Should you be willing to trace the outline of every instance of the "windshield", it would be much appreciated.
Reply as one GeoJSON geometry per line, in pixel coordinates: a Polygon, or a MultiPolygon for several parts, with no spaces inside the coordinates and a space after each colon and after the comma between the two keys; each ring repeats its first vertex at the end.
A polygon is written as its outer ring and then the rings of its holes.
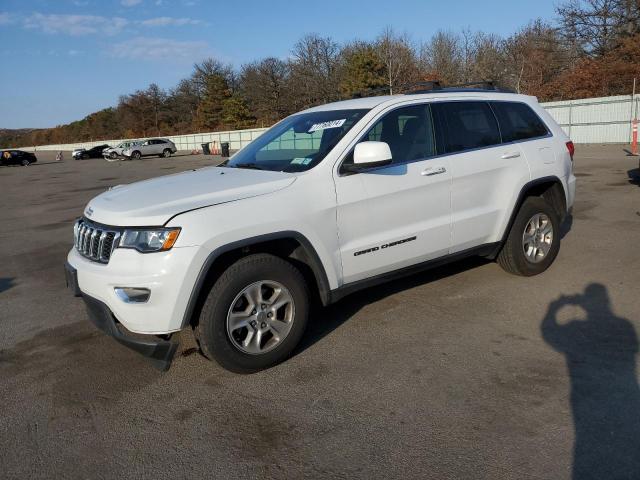
{"type": "Polygon", "coordinates": [[[363,109],[321,111],[295,115],[284,120],[267,131],[235,155],[227,163],[220,166],[290,172],[299,172],[308,170],[319,164],[331,150],[343,137],[369,110],[363,109]]]}

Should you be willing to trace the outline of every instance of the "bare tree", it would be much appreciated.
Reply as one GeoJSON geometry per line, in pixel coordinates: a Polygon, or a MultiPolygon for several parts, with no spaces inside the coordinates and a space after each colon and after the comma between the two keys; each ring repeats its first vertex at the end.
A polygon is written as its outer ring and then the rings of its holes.
{"type": "Polygon", "coordinates": [[[376,49],[381,60],[385,67],[387,84],[391,94],[402,85],[419,79],[419,69],[415,51],[407,34],[397,35],[391,27],[387,27],[378,38],[376,42],[376,49]]]}
{"type": "Polygon", "coordinates": [[[292,93],[299,101],[302,107],[333,100],[338,96],[338,63],[339,45],[329,37],[324,37],[314,34],[310,34],[305,36],[295,44],[292,53],[294,58],[290,64],[291,73],[290,86],[292,93]]]}
{"type": "Polygon", "coordinates": [[[423,44],[420,51],[420,65],[425,75],[431,78],[442,81],[446,84],[453,84],[461,81],[463,76],[463,62],[460,36],[450,31],[438,31],[428,42],[423,44]]]}
{"type": "Polygon", "coordinates": [[[258,121],[268,125],[277,121],[291,113],[291,104],[287,90],[289,81],[290,68],[287,62],[271,57],[260,61],[244,65],[240,77],[240,88],[243,95],[246,99],[250,108],[258,121]]]}
{"type": "Polygon", "coordinates": [[[593,57],[603,56],[617,46],[620,33],[630,29],[632,34],[638,26],[633,27],[634,18],[638,21],[638,1],[630,2],[626,0],[570,0],[556,8],[566,40],[582,49],[583,53],[593,57]]]}

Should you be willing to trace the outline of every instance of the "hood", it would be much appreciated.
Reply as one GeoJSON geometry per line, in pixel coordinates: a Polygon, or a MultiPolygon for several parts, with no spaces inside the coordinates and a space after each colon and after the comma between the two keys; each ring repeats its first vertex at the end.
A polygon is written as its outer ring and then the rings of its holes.
{"type": "Polygon", "coordinates": [[[116,226],[162,226],[172,217],[180,213],[195,209],[267,194],[287,187],[295,181],[295,175],[287,173],[233,168],[207,167],[202,169],[189,171],[116,187],[99,195],[89,202],[84,213],[87,218],[102,224],[116,226]]]}

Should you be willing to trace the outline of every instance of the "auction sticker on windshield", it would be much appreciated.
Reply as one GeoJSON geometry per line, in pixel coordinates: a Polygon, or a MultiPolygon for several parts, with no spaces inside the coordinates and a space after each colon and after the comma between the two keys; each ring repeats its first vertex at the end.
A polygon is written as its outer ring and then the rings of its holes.
{"type": "Polygon", "coordinates": [[[312,127],[307,132],[311,132],[333,128],[338,128],[342,126],[346,121],[346,119],[341,119],[335,120],[325,122],[317,123],[311,126],[312,127]]]}

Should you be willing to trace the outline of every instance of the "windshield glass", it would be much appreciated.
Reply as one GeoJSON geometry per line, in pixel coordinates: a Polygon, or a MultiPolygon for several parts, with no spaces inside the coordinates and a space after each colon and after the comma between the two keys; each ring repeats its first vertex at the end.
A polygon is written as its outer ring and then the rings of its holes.
{"type": "Polygon", "coordinates": [[[249,168],[264,170],[291,172],[299,172],[309,170],[322,161],[324,158],[346,133],[367,113],[366,109],[323,111],[299,114],[286,119],[267,131],[235,155],[226,164],[220,165],[226,167],[249,168]]]}

